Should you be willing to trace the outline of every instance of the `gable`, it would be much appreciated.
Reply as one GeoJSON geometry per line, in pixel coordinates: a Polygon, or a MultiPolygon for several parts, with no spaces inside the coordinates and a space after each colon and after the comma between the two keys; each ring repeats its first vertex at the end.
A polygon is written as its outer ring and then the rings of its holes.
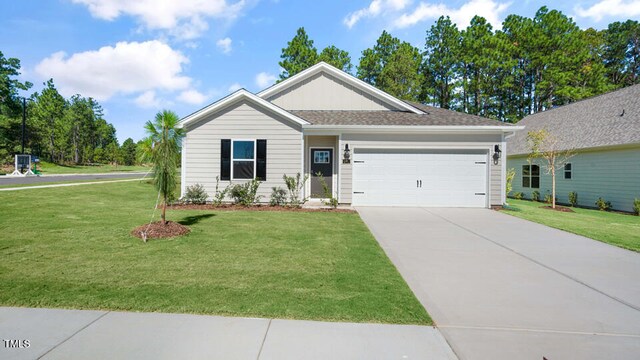
{"type": "Polygon", "coordinates": [[[359,89],[336,78],[325,73],[320,72],[266,99],[274,104],[287,110],[399,110],[379,100],[359,89]]]}
{"type": "Polygon", "coordinates": [[[287,110],[334,110],[353,111],[366,110],[373,111],[382,110],[386,111],[391,110],[406,111],[418,114],[424,114],[421,110],[401,100],[396,98],[353,76],[324,62],[321,62],[295,75],[260,92],[258,96],[274,104],[287,110]]]}

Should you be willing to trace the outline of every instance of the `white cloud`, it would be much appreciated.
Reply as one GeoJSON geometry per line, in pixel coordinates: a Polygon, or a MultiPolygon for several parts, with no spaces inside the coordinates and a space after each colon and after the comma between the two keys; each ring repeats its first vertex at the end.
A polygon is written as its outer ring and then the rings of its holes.
{"type": "Polygon", "coordinates": [[[258,74],[257,74],[255,78],[255,82],[258,87],[261,88],[265,88],[273,84],[277,78],[275,75],[266,72],[262,72],[258,74]]]}
{"type": "Polygon", "coordinates": [[[234,20],[249,3],[245,0],[240,0],[230,3],[226,0],[102,0],[72,0],[73,2],[87,6],[90,12],[94,17],[110,21],[114,20],[123,15],[135,17],[145,28],[153,30],[167,30],[173,35],[182,39],[192,39],[199,36],[209,28],[206,19],[210,18],[226,20],[234,20]]]}
{"type": "Polygon", "coordinates": [[[640,0],[602,0],[585,9],[579,5],[574,8],[577,16],[585,18],[590,18],[597,22],[601,21],[604,17],[611,17],[620,16],[626,18],[631,18],[640,15],[640,0]]]}
{"type": "Polygon", "coordinates": [[[368,7],[360,9],[349,14],[345,18],[343,22],[348,28],[352,28],[355,24],[363,18],[368,17],[376,17],[384,11],[399,11],[404,9],[411,1],[409,0],[373,0],[368,7]]]}
{"type": "Polygon", "coordinates": [[[232,50],[232,39],[228,37],[225,38],[221,39],[220,39],[216,42],[216,46],[225,54],[229,54],[232,50]]]}
{"type": "Polygon", "coordinates": [[[134,101],[138,106],[145,108],[156,108],[160,107],[161,101],[156,97],[156,93],[152,90],[148,90],[143,93],[137,97],[134,101]]]}
{"type": "Polygon", "coordinates": [[[244,87],[240,84],[238,83],[234,83],[230,85],[228,89],[228,92],[234,92],[244,87]]]}
{"type": "Polygon", "coordinates": [[[422,21],[439,18],[441,16],[449,16],[454,23],[460,28],[464,28],[468,26],[472,18],[476,15],[483,17],[497,29],[501,28],[502,22],[501,16],[511,4],[511,2],[501,3],[491,0],[471,0],[457,9],[451,8],[444,3],[434,4],[425,2],[421,2],[412,12],[403,14],[394,21],[393,26],[397,28],[403,28],[412,26],[422,21]]]}
{"type": "Polygon", "coordinates": [[[144,42],[119,42],[114,47],[106,46],[94,51],[79,52],[69,56],[63,52],[57,52],[42,60],[35,68],[37,74],[44,79],[54,78],[62,94],[68,96],[79,93],[85,96],[90,96],[102,101],[107,100],[116,94],[130,94],[159,89],[166,90],[180,90],[188,88],[191,84],[192,79],[182,74],[182,66],[190,61],[178,51],[159,41],[155,40],[144,42]]]}
{"type": "Polygon", "coordinates": [[[199,105],[205,102],[208,98],[208,96],[197,91],[198,90],[191,89],[190,90],[186,90],[180,93],[180,94],[177,98],[179,101],[190,104],[195,105],[199,105]]]}

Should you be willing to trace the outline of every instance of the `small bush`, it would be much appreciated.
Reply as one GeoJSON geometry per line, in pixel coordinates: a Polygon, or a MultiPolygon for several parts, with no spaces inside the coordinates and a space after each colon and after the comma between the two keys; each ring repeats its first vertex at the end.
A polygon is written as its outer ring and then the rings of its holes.
{"type": "Polygon", "coordinates": [[[230,195],[233,199],[235,204],[239,204],[245,206],[250,206],[256,204],[260,200],[261,196],[257,195],[257,191],[259,187],[261,182],[257,179],[252,180],[241,184],[237,184],[230,187],[230,195]]]}
{"type": "Polygon", "coordinates": [[[289,200],[290,205],[295,207],[299,207],[304,204],[307,200],[307,198],[300,198],[300,195],[308,178],[308,174],[303,177],[299,172],[295,177],[291,176],[283,175],[283,179],[287,187],[289,194],[289,200]]]}
{"type": "MultiPolygon", "coordinates": [[[[552,197],[550,193],[546,193],[544,198],[544,202],[548,204],[552,204],[552,197]]],[[[558,201],[557,197],[556,196],[555,201],[557,205],[558,201]]]]}
{"type": "Polygon", "coordinates": [[[222,205],[229,191],[231,185],[228,186],[221,190],[220,191],[219,180],[219,176],[216,176],[216,182],[215,193],[213,197],[213,202],[212,200],[213,205],[218,206],[222,205]]]}
{"type": "Polygon", "coordinates": [[[636,198],[635,197],[633,204],[633,210],[635,215],[640,216],[640,199],[636,198]]]}
{"type": "Polygon", "coordinates": [[[519,200],[523,199],[523,193],[521,192],[516,192],[513,194],[513,198],[517,200],[519,200]]]}
{"type": "Polygon", "coordinates": [[[338,201],[337,198],[333,197],[332,191],[329,188],[329,187],[326,182],[322,173],[318,172],[316,175],[318,178],[318,180],[323,189],[323,195],[325,200],[323,200],[323,204],[330,206],[335,209],[338,205],[338,201]]]}
{"type": "Polygon", "coordinates": [[[207,200],[208,196],[203,185],[196,183],[196,184],[186,187],[185,193],[183,198],[181,199],[183,203],[190,204],[205,204],[207,200]]]}
{"type": "Polygon", "coordinates": [[[604,211],[611,209],[612,205],[610,201],[606,201],[601,197],[600,197],[596,200],[595,204],[598,208],[599,210],[604,211]]]}
{"type": "Polygon", "coordinates": [[[513,180],[515,176],[516,173],[514,168],[509,168],[506,174],[506,192],[507,196],[510,194],[513,188],[512,186],[513,180]]]}
{"type": "Polygon", "coordinates": [[[272,187],[272,192],[270,198],[270,202],[269,202],[271,206],[282,206],[286,204],[287,200],[287,190],[284,189],[280,187],[272,187]]]}
{"type": "Polygon", "coordinates": [[[568,197],[570,205],[573,207],[577,206],[578,202],[578,193],[573,191],[571,192],[569,192],[568,197]]]}
{"type": "Polygon", "coordinates": [[[536,190],[532,192],[531,199],[534,201],[538,201],[536,202],[540,201],[540,192],[537,190],[536,190]]]}

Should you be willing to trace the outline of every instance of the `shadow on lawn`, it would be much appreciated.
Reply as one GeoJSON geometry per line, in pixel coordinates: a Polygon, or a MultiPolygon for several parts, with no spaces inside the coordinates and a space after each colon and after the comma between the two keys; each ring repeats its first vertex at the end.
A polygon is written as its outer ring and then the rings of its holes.
{"type": "Polygon", "coordinates": [[[216,215],[214,214],[200,214],[202,215],[188,216],[183,218],[182,220],[178,221],[179,224],[187,226],[196,224],[197,223],[204,219],[210,218],[216,215]]]}

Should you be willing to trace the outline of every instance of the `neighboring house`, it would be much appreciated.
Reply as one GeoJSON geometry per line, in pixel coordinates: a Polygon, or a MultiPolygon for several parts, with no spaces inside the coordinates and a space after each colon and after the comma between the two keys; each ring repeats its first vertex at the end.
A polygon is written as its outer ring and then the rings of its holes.
{"type": "Polygon", "coordinates": [[[320,63],[257,94],[242,89],[182,119],[180,124],[186,131],[182,154],[182,194],[187,186],[199,183],[205,187],[210,196],[215,192],[216,176],[220,177],[220,187],[257,178],[263,181],[259,190],[265,202],[269,200],[272,187],[285,187],[283,175],[308,174],[304,197],[322,198],[322,190],[317,173],[321,173],[334,196],[340,203],[357,205],[482,207],[503,204],[505,199],[505,162],[498,156],[505,153],[505,136],[514,133],[519,127],[480,117],[402,101],[326,63],[320,63]]]}
{"type": "Polygon", "coordinates": [[[538,190],[542,198],[551,191],[551,176],[546,173],[543,160],[534,160],[530,165],[527,159],[528,147],[526,138],[528,132],[545,128],[560,139],[562,149],[575,149],[575,156],[571,158],[563,169],[558,170],[556,176],[558,202],[568,203],[568,193],[574,191],[578,193],[578,202],[580,206],[595,207],[595,201],[600,197],[611,202],[614,209],[625,211],[632,211],[634,198],[640,198],[640,84],[629,87],[528,116],[517,124],[527,128],[508,140],[508,167],[516,170],[512,193],[521,192],[529,199],[533,190],[538,190]]]}

